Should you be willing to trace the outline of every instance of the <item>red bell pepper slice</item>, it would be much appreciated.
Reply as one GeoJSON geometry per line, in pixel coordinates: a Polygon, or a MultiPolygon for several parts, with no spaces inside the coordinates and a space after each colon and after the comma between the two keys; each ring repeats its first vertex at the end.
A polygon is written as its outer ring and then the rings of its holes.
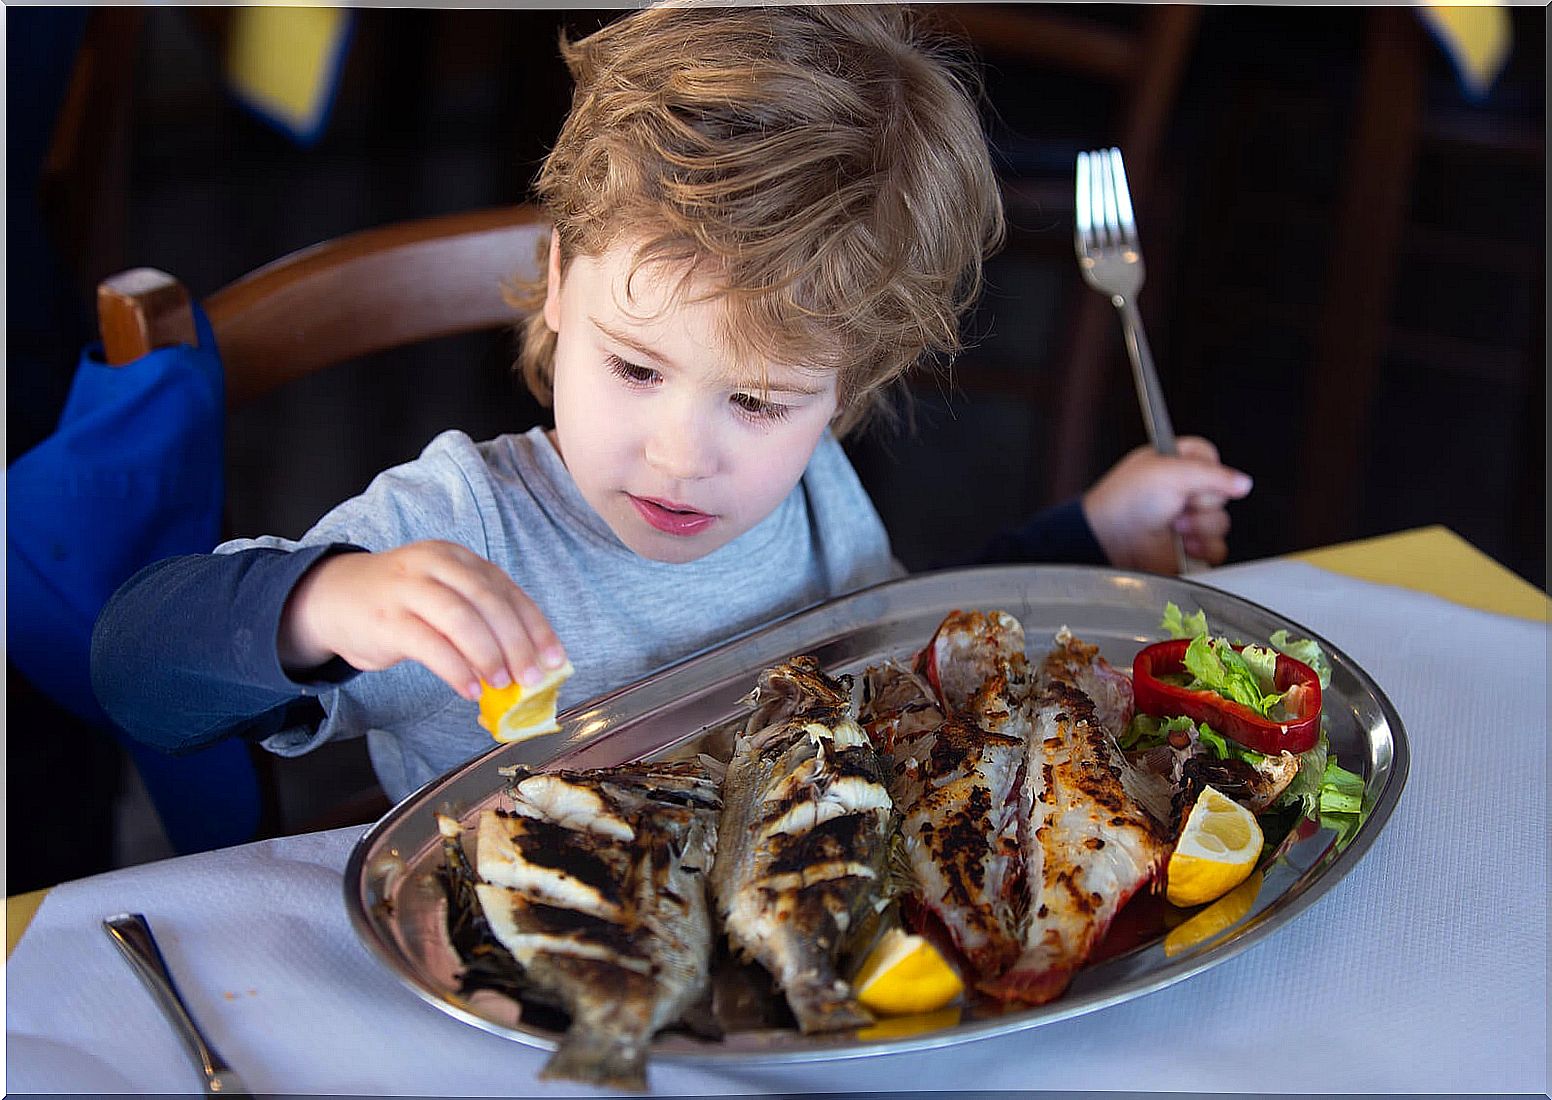
{"type": "Polygon", "coordinates": [[[1190,639],[1178,639],[1145,646],[1133,659],[1133,682],[1136,711],[1162,718],[1183,716],[1204,724],[1256,752],[1273,755],[1286,751],[1298,754],[1313,748],[1319,740],[1322,697],[1318,674],[1306,664],[1279,652],[1273,681],[1277,690],[1287,693],[1283,704],[1292,708],[1294,717],[1279,721],[1262,716],[1253,709],[1210,690],[1194,690],[1159,679],[1171,674],[1188,674],[1183,661],[1190,639]]]}

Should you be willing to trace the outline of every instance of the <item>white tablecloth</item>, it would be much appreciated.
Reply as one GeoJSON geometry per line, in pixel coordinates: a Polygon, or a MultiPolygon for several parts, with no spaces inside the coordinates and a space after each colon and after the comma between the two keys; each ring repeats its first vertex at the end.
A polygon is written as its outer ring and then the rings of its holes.
{"type": "MultiPolygon", "coordinates": [[[[935,1051],[807,1065],[730,1067],[657,1064],[650,1073],[655,1093],[688,1094],[1045,1090],[1055,1091],[1544,1093],[1547,1087],[1547,627],[1461,608],[1430,596],[1349,580],[1296,562],[1263,562],[1218,570],[1203,579],[1268,606],[1330,638],[1374,677],[1400,712],[1412,751],[1411,774],[1397,811],[1360,864],[1320,900],[1270,937],[1205,973],[1115,1007],[1012,1035],[935,1051]]],[[[413,1095],[576,1095],[590,1090],[535,1079],[545,1055],[462,1023],[421,1002],[358,943],[342,906],[341,875],[357,828],[172,860],[64,884],[50,892],[7,966],[7,1087],[12,1091],[193,1092],[200,1081],[152,1002],[98,927],[103,915],[128,909],[145,913],[196,1016],[252,1089],[260,1092],[413,1095]]]]}

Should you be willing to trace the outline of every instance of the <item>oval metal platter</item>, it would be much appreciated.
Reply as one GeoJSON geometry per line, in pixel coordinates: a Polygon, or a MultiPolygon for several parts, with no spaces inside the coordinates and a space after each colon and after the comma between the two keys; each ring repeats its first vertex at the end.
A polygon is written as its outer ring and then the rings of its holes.
{"type": "Polygon", "coordinates": [[[1064,624],[1118,667],[1127,667],[1139,646],[1157,640],[1164,603],[1205,611],[1211,632],[1260,643],[1279,628],[1320,642],[1334,668],[1324,702],[1330,748],[1345,768],[1363,775],[1365,817],[1341,844],[1330,828],[1301,829],[1265,867],[1243,914],[1216,933],[1183,946],[1162,936],[1082,969],[1062,998],[1028,1010],[981,1015],[972,1007],[945,1021],[813,1037],[781,1027],[730,1033],[718,1042],[667,1031],[653,1041],[653,1060],[777,1062],[832,1060],[938,1047],[1027,1029],[1097,1010],[1162,988],[1224,961],[1287,924],[1352,869],[1384,826],[1400,796],[1408,771],[1408,746],[1398,714],[1372,679],[1329,641],[1259,605],[1188,580],[1080,566],[1009,566],[927,573],[889,582],[789,616],[561,715],[561,733],[519,744],[499,745],[406,798],[364,834],[351,853],[344,880],[345,900],[353,925],[369,951],[423,1000],[467,1023],[532,1047],[554,1049],[559,1033],[523,1020],[520,1004],[491,992],[459,995],[460,963],[446,935],[446,898],[437,876],[443,853],[434,814],[447,813],[471,825],[481,809],[498,805],[505,785],[497,770],[508,765],[584,768],[687,755],[712,731],[747,714],[746,700],[760,670],[798,653],[812,653],[831,674],[853,673],[886,657],[909,657],[925,644],[944,615],[956,609],[1005,610],[1023,622],[1031,658],[1041,655],[1064,624]]]}

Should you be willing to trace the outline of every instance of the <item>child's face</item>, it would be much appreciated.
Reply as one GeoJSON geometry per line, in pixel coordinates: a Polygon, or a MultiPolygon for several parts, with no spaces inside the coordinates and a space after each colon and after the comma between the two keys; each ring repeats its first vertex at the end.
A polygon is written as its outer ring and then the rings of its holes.
{"type": "Polygon", "coordinates": [[[674,280],[649,265],[638,270],[626,296],[633,242],[624,242],[596,257],[576,256],[562,282],[553,248],[544,320],[557,335],[554,363],[555,444],[582,494],[626,546],[647,559],[687,563],[720,548],[767,517],[797,483],[836,408],[835,374],[777,363],[737,361],[721,333],[722,307],[718,301],[684,301],[673,293],[674,280]],[[769,388],[759,386],[763,367],[769,388]]]}

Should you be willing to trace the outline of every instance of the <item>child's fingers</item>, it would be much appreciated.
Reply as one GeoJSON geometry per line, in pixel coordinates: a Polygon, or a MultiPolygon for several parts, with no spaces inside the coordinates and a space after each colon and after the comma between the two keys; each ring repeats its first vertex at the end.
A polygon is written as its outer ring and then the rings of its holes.
{"type": "Polygon", "coordinates": [[[499,688],[514,679],[531,685],[542,677],[541,668],[553,669],[563,665],[566,653],[540,609],[502,569],[462,547],[449,544],[440,552],[436,578],[458,593],[479,617],[483,631],[470,623],[455,636],[464,641],[466,628],[470,655],[486,680],[499,688]],[[484,644],[486,631],[494,645],[494,651],[484,644]]]}
{"type": "Polygon", "coordinates": [[[543,677],[542,669],[554,669],[564,663],[564,653],[547,621],[539,610],[520,588],[507,579],[498,596],[499,612],[492,612],[492,626],[500,642],[507,668],[514,679],[530,687],[543,677]]]}
{"type": "MultiPolygon", "coordinates": [[[[404,586],[402,599],[408,619],[417,620],[454,650],[462,661],[465,677],[461,684],[448,681],[467,697],[478,697],[480,679],[497,687],[505,686],[511,679],[506,649],[478,599],[440,577],[432,576],[404,586]]],[[[468,578],[457,578],[466,587],[478,589],[468,578]]],[[[417,653],[412,655],[431,666],[417,653]]]]}
{"type": "Polygon", "coordinates": [[[514,584],[512,588],[515,597],[514,604],[542,666],[549,669],[560,668],[567,660],[564,647],[544,614],[526,593],[514,584]]]}
{"type": "Polygon", "coordinates": [[[397,647],[405,658],[418,661],[461,696],[472,701],[477,700],[480,692],[479,673],[469,662],[459,648],[440,632],[425,621],[412,615],[406,615],[393,627],[397,634],[397,647]]]}
{"type": "Polygon", "coordinates": [[[1212,442],[1203,437],[1192,435],[1178,437],[1176,441],[1177,452],[1180,456],[1216,464],[1221,462],[1219,451],[1212,442]]]}
{"type": "Polygon", "coordinates": [[[1202,509],[1220,507],[1229,500],[1239,499],[1248,494],[1253,486],[1252,479],[1244,472],[1222,465],[1192,461],[1175,465],[1181,487],[1190,506],[1202,509]]]}
{"type": "Polygon", "coordinates": [[[1183,536],[1190,535],[1221,538],[1227,535],[1231,525],[1231,517],[1222,508],[1208,511],[1188,511],[1177,517],[1172,523],[1172,528],[1183,536]]]}
{"type": "Polygon", "coordinates": [[[1222,536],[1205,536],[1194,534],[1182,535],[1182,545],[1188,555],[1213,565],[1221,564],[1227,557],[1227,542],[1222,536]]]}

